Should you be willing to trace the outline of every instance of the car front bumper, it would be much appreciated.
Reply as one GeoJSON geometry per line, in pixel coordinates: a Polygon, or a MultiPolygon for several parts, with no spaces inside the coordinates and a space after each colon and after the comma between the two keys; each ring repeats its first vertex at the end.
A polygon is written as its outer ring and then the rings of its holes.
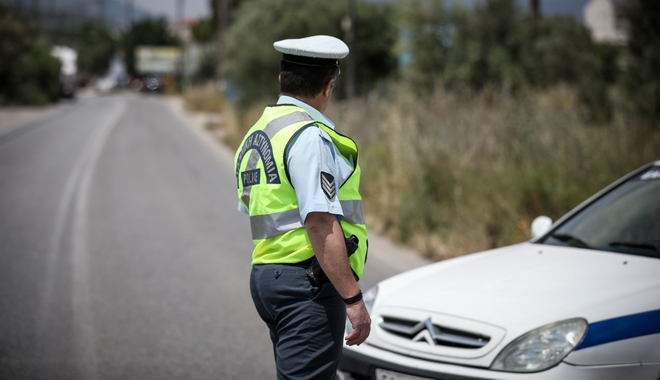
{"type": "Polygon", "coordinates": [[[611,365],[597,366],[578,366],[562,363],[545,371],[534,373],[515,373],[494,371],[483,368],[477,368],[423,360],[397,354],[365,343],[358,347],[345,347],[342,356],[338,369],[349,378],[362,379],[377,379],[375,370],[380,369],[423,378],[449,380],[509,380],[513,379],[530,380],[551,380],[561,379],[584,380],[616,380],[623,379],[658,380],[660,376],[660,363],[611,365]]]}

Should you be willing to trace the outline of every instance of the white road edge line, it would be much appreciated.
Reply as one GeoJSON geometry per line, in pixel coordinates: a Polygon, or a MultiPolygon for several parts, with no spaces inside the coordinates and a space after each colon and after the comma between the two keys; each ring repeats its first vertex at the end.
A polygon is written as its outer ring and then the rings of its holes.
{"type": "Polygon", "coordinates": [[[87,228],[88,204],[91,186],[98,160],[109,135],[126,111],[126,101],[121,100],[111,117],[102,126],[98,127],[99,131],[90,145],[91,147],[78,185],[74,207],[72,230],[72,265],[73,269],[72,287],[73,321],[77,362],[86,379],[94,380],[98,378],[98,364],[96,350],[93,314],[91,306],[91,300],[89,278],[89,257],[87,236],[88,232],[87,228]]]}
{"type": "MultiPolygon", "coordinates": [[[[117,104],[104,124],[97,127],[95,132],[87,140],[84,147],[76,160],[68,177],[59,204],[47,259],[46,278],[46,286],[41,304],[38,333],[39,342],[43,344],[43,339],[47,333],[49,313],[54,290],[55,270],[60,259],[68,212],[73,202],[71,238],[72,248],[71,256],[72,272],[72,303],[75,356],[77,366],[83,378],[93,380],[98,379],[98,363],[96,352],[89,280],[89,257],[87,241],[87,209],[92,181],[98,160],[109,135],[126,111],[126,102],[122,99],[117,104]]],[[[42,347],[43,351],[53,347],[42,347]]],[[[51,353],[41,352],[47,356],[51,353]]]]}

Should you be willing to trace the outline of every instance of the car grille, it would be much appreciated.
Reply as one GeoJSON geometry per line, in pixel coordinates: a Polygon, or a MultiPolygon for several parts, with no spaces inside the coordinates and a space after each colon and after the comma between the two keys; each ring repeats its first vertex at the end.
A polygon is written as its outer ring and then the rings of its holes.
{"type": "Polygon", "coordinates": [[[378,324],[380,328],[389,333],[416,342],[424,342],[436,346],[443,346],[470,349],[477,349],[483,347],[490,341],[490,337],[444,327],[433,324],[430,318],[422,321],[413,321],[383,316],[382,321],[378,324]]]}

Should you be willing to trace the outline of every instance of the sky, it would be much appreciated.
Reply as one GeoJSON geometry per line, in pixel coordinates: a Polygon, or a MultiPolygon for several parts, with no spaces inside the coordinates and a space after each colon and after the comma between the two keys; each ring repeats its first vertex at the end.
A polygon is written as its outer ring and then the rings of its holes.
{"type": "MultiPolygon", "coordinates": [[[[143,9],[148,12],[158,16],[162,15],[171,20],[175,19],[177,4],[177,0],[133,0],[135,6],[143,9]]],[[[184,5],[184,16],[187,18],[201,18],[206,17],[210,14],[209,5],[209,0],[182,0],[184,5]]]]}
{"type": "MultiPolygon", "coordinates": [[[[571,15],[580,21],[582,20],[582,9],[588,0],[541,0],[541,9],[544,14],[564,14],[571,15]]],[[[177,0],[133,0],[135,5],[154,15],[161,16],[165,16],[172,21],[175,17],[176,13],[177,0]]],[[[195,19],[208,17],[210,13],[209,4],[209,0],[180,0],[184,2],[184,14],[186,18],[191,18],[195,19]]],[[[450,0],[449,3],[456,2],[463,2],[469,4],[474,3],[476,0],[450,0]]],[[[529,0],[517,0],[524,7],[528,4],[529,0]]],[[[384,1],[391,2],[396,0],[369,0],[376,2],[384,1]]],[[[126,0],[117,0],[121,2],[126,0]]]]}

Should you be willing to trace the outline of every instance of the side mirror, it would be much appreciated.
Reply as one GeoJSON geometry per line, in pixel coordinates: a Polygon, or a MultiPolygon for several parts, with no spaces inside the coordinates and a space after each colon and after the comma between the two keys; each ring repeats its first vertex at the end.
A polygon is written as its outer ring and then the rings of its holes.
{"type": "Polygon", "coordinates": [[[531,225],[531,232],[533,239],[543,235],[549,230],[553,223],[551,218],[542,215],[535,218],[531,225]]]}

